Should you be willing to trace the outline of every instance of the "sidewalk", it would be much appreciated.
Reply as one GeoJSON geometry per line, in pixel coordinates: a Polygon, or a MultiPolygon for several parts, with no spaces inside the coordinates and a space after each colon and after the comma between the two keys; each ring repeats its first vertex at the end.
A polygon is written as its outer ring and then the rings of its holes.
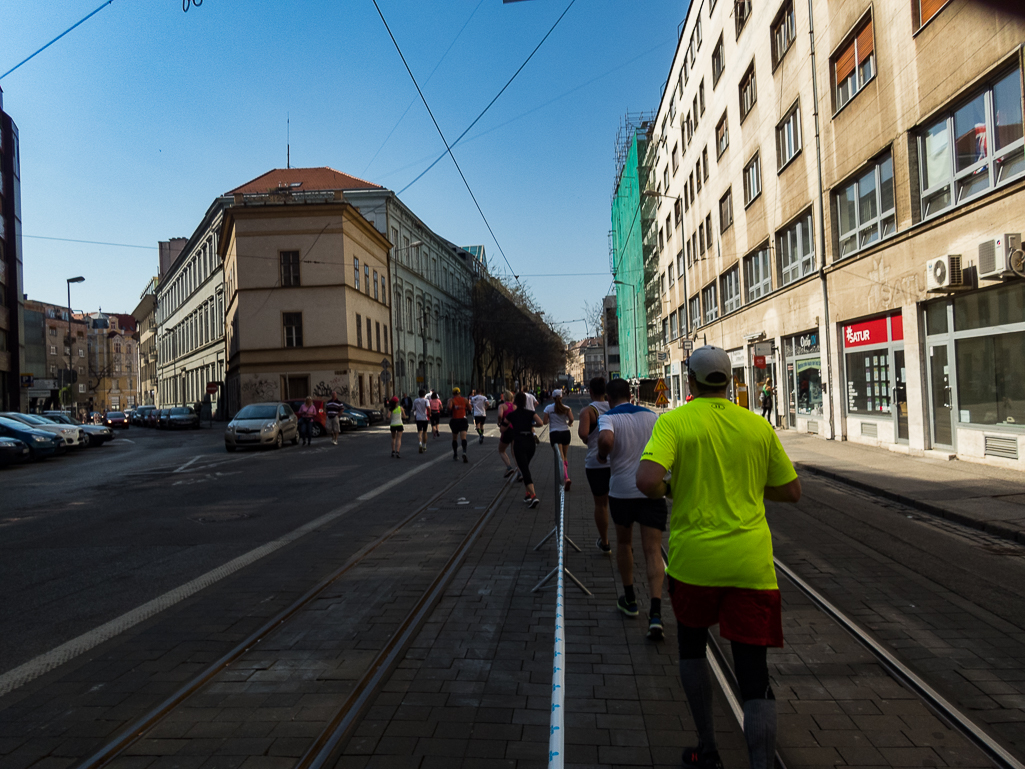
{"type": "Polygon", "coordinates": [[[791,459],[799,469],[834,479],[932,514],[1014,541],[1025,543],[1025,476],[1020,472],[955,460],[949,461],[903,455],[886,450],[844,441],[829,441],[791,431],[778,431],[780,440],[791,459]]]}

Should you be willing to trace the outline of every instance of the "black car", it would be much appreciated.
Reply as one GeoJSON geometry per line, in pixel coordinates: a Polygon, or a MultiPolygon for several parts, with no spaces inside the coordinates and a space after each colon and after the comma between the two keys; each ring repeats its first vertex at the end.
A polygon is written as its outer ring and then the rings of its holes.
{"type": "Polygon", "coordinates": [[[10,437],[0,437],[0,466],[3,466],[20,462],[25,461],[31,458],[31,452],[27,445],[22,441],[16,438],[10,437]]]}
{"type": "Polygon", "coordinates": [[[146,426],[147,417],[150,412],[156,409],[156,407],[152,405],[145,405],[137,407],[132,413],[131,424],[138,426],[146,426]]]}
{"type": "Polygon", "coordinates": [[[343,401],[339,401],[343,406],[346,411],[353,411],[363,413],[371,424],[382,421],[384,418],[384,414],[382,410],[371,407],[357,407],[348,403],[343,401]]]}
{"type": "Polygon", "coordinates": [[[187,407],[174,407],[170,409],[165,426],[170,429],[200,429],[200,417],[193,408],[187,407]]]}

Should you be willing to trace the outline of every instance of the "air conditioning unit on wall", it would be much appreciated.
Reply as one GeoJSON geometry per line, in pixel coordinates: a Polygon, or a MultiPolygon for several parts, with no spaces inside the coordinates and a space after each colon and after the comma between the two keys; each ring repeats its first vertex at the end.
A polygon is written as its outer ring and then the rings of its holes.
{"type": "Polygon", "coordinates": [[[1015,263],[1021,265],[1023,258],[1020,233],[1010,233],[994,240],[988,240],[979,244],[978,264],[979,278],[984,279],[996,280],[1010,277],[1015,274],[1015,263]]]}
{"type": "Polygon", "coordinates": [[[926,264],[927,291],[942,291],[963,286],[963,276],[961,262],[961,255],[948,255],[929,259],[926,264]]]}

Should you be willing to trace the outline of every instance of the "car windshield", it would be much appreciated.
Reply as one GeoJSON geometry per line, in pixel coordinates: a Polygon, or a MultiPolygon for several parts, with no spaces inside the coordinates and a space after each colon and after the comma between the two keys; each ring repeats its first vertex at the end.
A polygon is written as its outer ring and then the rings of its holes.
{"type": "Polygon", "coordinates": [[[124,418],[124,413],[120,412],[109,412],[107,415],[108,418],[124,418]]]}
{"type": "Polygon", "coordinates": [[[33,429],[23,422],[4,416],[0,416],[0,425],[20,431],[29,430],[33,429]]]}
{"type": "Polygon", "coordinates": [[[33,414],[19,414],[17,418],[20,421],[27,422],[36,425],[41,425],[52,424],[50,421],[33,414]]]}
{"type": "Polygon", "coordinates": [[[245,407],[236,415],[235,419],[240,420],[274,419],[277,411],[277,406],[273,405],[250,405],[245,407]]]}

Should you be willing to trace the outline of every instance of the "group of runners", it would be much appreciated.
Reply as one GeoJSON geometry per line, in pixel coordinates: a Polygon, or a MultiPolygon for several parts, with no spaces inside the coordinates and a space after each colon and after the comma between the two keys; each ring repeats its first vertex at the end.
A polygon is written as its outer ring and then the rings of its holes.
{"type": "MultiPolygon", "coordinates": [[[[406,408],[397,396],[391,398],[386,405],[390,415],[391,453],[392,458],[401,458],[400,453],[404,424],[411,416],[416,425],[418,441],[418,453],[427,453],[429,430],[435,438],[440,436],[439,427],[444,406],[437,392],[420,389],[417,397],[406,408]]],[[[461,444],[463,462],[468,464],[467,449],[467,434],[469,430],[469,413],[472,412],[479,443],[483,443],[487,409],[487,397],[473,390],[469,399],[462,397],[460,387],[454,387],[446,407],[450,417],[449,427],[452,433],[453,458],[458,462],[459,456],[458,450],[461,444]]]]}

